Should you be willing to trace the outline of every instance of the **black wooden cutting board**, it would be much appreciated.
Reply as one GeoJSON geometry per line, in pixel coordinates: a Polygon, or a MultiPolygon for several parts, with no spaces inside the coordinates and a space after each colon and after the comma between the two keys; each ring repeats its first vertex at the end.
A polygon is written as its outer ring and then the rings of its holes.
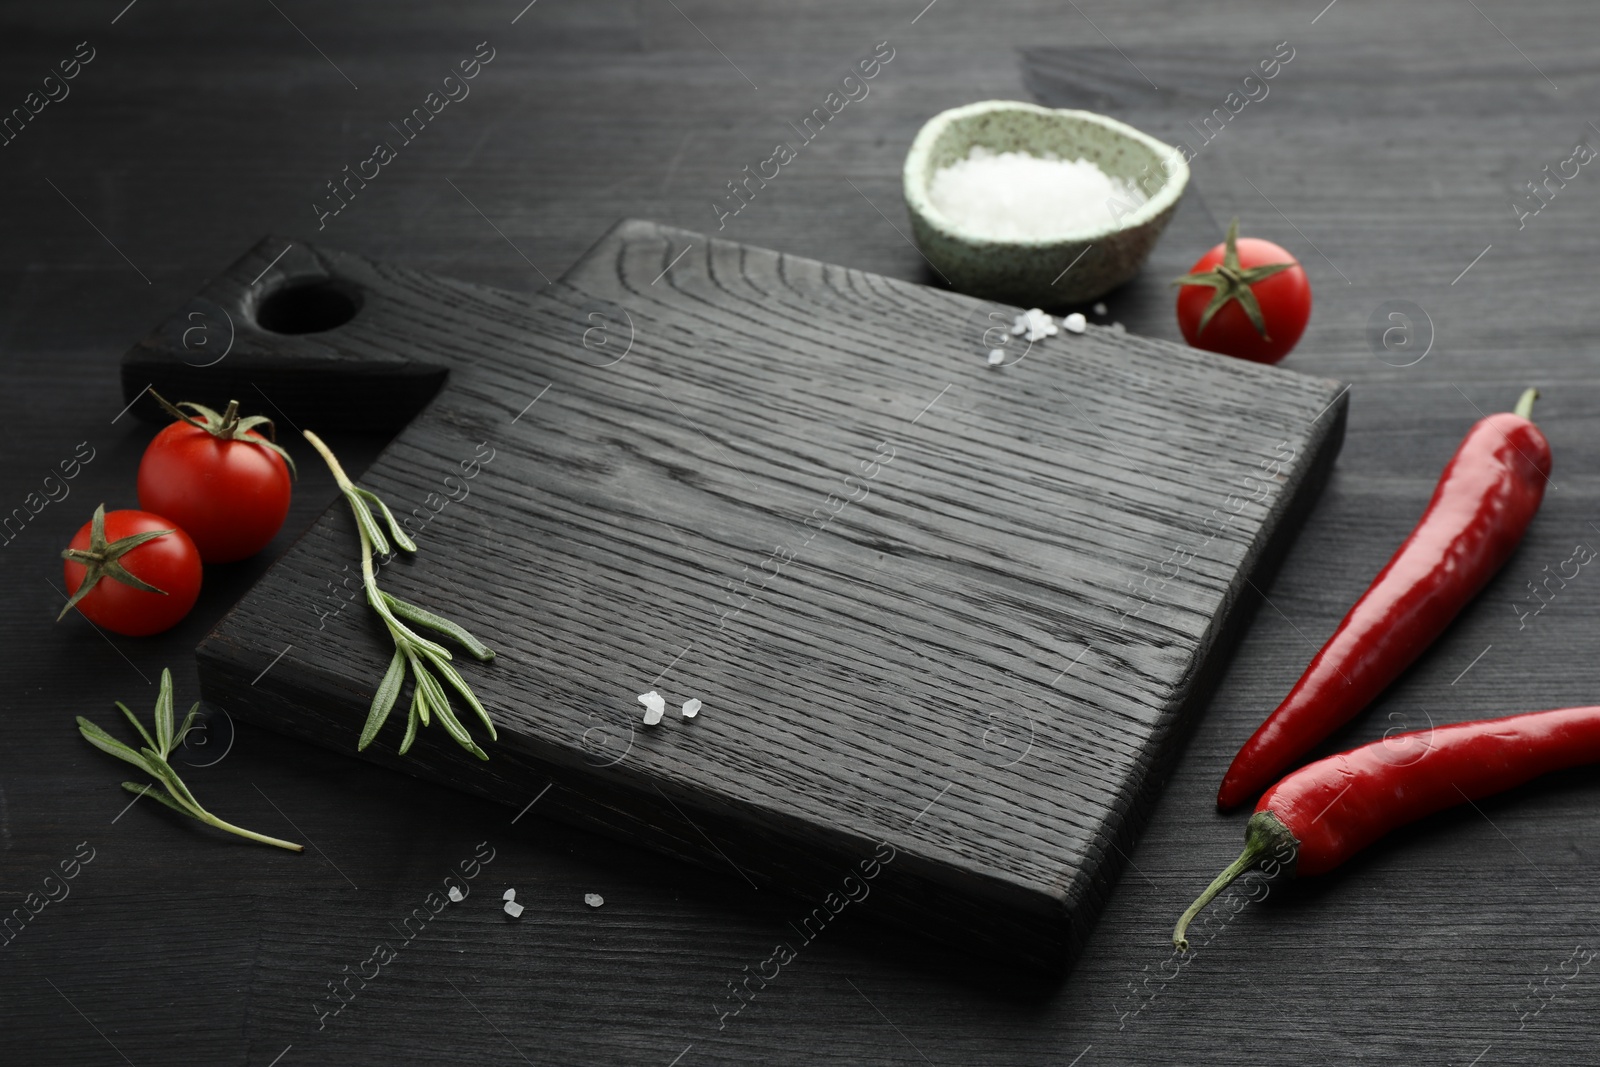
{"type": "MultiPolygon", "coordinates": [[[[232,395],[302,428],[355,423],[401,432],[361,480],[411,521],[421,551],[382,570],[384,588],[460,620],[499,652],[492,665],[458,657],[501,732],[481,764],[431,726],[406,757],[395,756],[403,713],[363,755],[388,766],[688,858],[761,888],[796,892],[818,909],[798,938],[847,907],[1036,966],[1063,968],[1084,938],[1189,713],[1202,703],[1250,600],[1325,478],[1342,439],[1345,399],[1338,384],[1093,327],[1028,344],[1006,331],[1013,310],[934,289],[631,220],[610,231],[557,283],[530,297],[267,238],[125,357],[124,386],[220,405],[232,395]],[[646,727],[638,695],[655,689],[669,702],[666,720],[646,727]],[[677,711],[691,697],[705,704],[693,721],[677,711]]],[[[359,559],[354,521],[340,498],[199,647],[204,697],[239,717],[350,753],[392,649],[369,610],[340,587],[359,559]]],[[[303,465],[316,456],[285,435],[303,465]]]]}

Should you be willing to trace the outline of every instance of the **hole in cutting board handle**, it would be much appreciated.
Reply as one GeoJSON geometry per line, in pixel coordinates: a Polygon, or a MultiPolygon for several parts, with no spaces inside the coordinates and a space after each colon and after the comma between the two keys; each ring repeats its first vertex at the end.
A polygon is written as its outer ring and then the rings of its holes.
{"type": "Polygon", "coordinates": [[[453,327],[430,344],[417,341],[411,308],[434,308],[433,318],[447,317],[461,299],[429,278],[331,249],[269,235],[265,236],[159,324],[123,356],[123,403],[133,403],[129,413],[162,426],[172,421],[146,393],[151,386],[164,395],[208,404],[220,411],[231,397],[292,425],[396,433],[426,407],[444,383],[455,351],[453,327]]]}
{"type": "Polygon", "coordinates": [[[335,280],[320,279],[308,281],[289,281],[265,295],[257,305],[254,312],[257,325],[273,333],[295,335],[325,332],[343,325],[353,319],[360,309],[362,302],[360,291],[354,286],[335,280]]]}

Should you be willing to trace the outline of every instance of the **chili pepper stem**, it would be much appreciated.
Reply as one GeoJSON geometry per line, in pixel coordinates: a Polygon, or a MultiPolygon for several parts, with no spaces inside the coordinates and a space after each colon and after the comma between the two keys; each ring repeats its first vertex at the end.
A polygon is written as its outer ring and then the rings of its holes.
{"type": "Polygon", "coordinates": [[[1246,826],[1246,844],[1240,856],[1220,873],[1180,917],[1173,931],[1173,943],[1180,952],[1187,952],[1189,947],[1185,934],[1190,923],[1214,898],[1246,872],[1256,867],[1269,857],[1287,849],[1291,853],[1299,845],[1292,833],[1277,816],[1267,810],[1253,814],[1246,826]]]}
{"type": "Polygon", "coordinates": [[[1531,420],[1531,416],[1534,403],[1540,395],[1537,388],[1530,387],[1524,391],[1512,412],[1523,418],[1531,420]]]}

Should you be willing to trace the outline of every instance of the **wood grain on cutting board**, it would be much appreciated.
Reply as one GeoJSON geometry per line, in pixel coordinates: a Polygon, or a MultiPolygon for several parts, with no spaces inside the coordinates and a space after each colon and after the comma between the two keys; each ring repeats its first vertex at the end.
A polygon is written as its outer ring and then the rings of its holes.
{"type": "MultiPolygon", "coordinates": [[[[432,728],[398,758],[399,714],[364,756],[519,807],[555,783],[541,810],[704,863],[755,884],[821,897],[886,844],[894,856],[875,877],[872,909],[882,918],[1042,967],[1062,967],[1081,943],[1185,716],[1210,683],[1250,594],[1321,483],[1341,439],[1345,402],[1340,385],[1097,328],[1028,344],[1007,334],[1011,310],[946,292],[632,220],[617,225],[551,290],[529,298],[311,247],[268,238],[198,297],[195,307],[227,309],[239,332],[228,360],[199,370],[179,342],[187,308],[128,355],[124,380],[197,396],[254,380],[294,426],[313,429],[358,399],[402,411],[420,380],[444,384],[361,480],[412,522],[421,551],[382,570],[384,588],[461,621],[498,651],[495,663],[462,668],[501,729],[484,765],[432,728]],[[281,316],[297,291],[341,292],[359,309],[347,324],[309,334],[272,334],[252,321],[269,299],[281,316]],[[655,688],[670,702],[667,721],[647,729],[636,696],[655,688]],[[1006,335],[1006,364],[990,368],[983,353],[1006,335]],[[692,722],[676,712],[691,697],[706,705],[692,722]]],[[[358,557],[353,520],[340,499],[199,648],[205,696],[234,714],[350,753],[391,650],[375,618],[338,588],[358,557]]]]}

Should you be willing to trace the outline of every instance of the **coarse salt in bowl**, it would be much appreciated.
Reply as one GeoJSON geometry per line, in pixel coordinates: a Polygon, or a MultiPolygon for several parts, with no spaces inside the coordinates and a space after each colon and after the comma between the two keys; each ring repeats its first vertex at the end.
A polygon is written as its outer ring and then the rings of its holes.
{"type": "Polygon", "coordinates": [[[915,241],[938,273],[960,292],[1019,304],[1049,307],[1091,300],[1134,277],[1176,208],[1189,176],[1188,166],[1177,150],[1119,121],[1087,111],[1050,109],[1017,101],[986,101],[943,112],[925,123],[908,152],[902,178],[915,241]]]}
{"type": "Polygon", "coordinates": [[[966,156],[934,170],[928,189],[928,198],[934,210],[956,227],[978,236],[994,239],[1041,240],[1073,237],[1086,230],[1093,230],[1142,204],[1148,198],[1133,180],[1108,174],[1094,161],[1082,158],[1066,160],[1049,153],[1042,155],[1021,151],[997,152],[975,143],[966,156]]]}

